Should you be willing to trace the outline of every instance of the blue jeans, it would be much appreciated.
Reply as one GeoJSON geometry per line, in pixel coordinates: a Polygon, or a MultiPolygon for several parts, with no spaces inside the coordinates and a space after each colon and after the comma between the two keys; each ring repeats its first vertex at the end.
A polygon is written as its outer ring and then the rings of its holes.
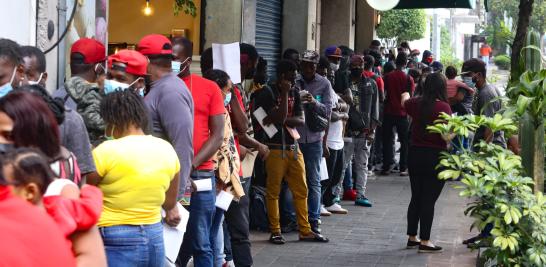
{"type": "Polygon", "coordinates": [[[190,213],[182,245],[178,257],[177,263],[182,266],[186,266],[192,255],[195,267],[209,267],[213,266],[215,252],[213,251],[221,221],[222,220],[214,217],[217,212],[215,204],[216,200],[215,179],[213,172],[199,171],[194,171],[190,176],[193,180],[212,179],[212,190],[197,192],[192,192],[189,210],[190,213]]]}
{"type": "Polygon", "coordinates": [[[123,225],[104,227],[100,227],[99,229],[105,248],[107,258],[108,266],[133,267],[151,267],[164,266],[165,260],[165,256],[163,236],[163,227],[161,223],[147,225],[123,225]]]}
{"type": "MultiPolygon", "coordinates": [[[[213,247],[214,261],[214,266],[221,267],[223,263],[226,256],[224,253],[224,234],[222,226],[224,219],[224,212],[221,208],[216,208],[216,211],[213,222],[214,225],[218,224],[219,225],[218,229],[216,233],[216,238],[213,243],[211,243],[213,247]]],[[[212,237],[212,232],[211,235],[212,237]]]]}
{"type": "Polygon", "coordinates": [[[321,197],[320,170],[320,165],[322,158],[323,151],[322,146],[322,142],[320,141],[314,143],[300,144],[300,148],[303,154],[305,165],[307,185],[308,187],[308,207],[309,221],[311,224],[315,223],[320,219],[321,197]]]}

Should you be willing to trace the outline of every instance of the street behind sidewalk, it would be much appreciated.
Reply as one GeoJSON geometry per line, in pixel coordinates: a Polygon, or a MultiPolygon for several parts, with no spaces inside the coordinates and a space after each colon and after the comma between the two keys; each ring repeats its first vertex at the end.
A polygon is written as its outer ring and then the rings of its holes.
{"type": "Polygon", "coordinates": [[[277,266],[281,267],[298,266],[340,266],[347,267],[402,266],[406,267],[419,266],[444,267],[451,266],[455,267],[475,266],[477,252],[471,251],[461,244],[462,240],[474,235],[468,231],[472,220],[464,216],[463,212],[466,204],[466,200],[458,196],[458,190],[454,189],[455,182],[446,183],[441,196],[436,205],[434,224],[432,230],[432,241],[444,248],[444,252],[439,254],[419,254],[416,249],[410,250],[405,249],[407,239],[406,232],[406,215],[411,193],[409,177],[400,177],[395,174],[391,176],[380,176],[373,180],[368,181],[368,196],[374,204],[372,208],[356,207],[353,202],[343,201],[342,206],[350,211],[348,215],[333,215],[329,217],[322,217],[322,230],[324,235],[331,239],[328,244],[303,243],[297,241],[298,237],[296,233],[286,234],[287,243],[283,245],[273,245],[268,242],[269,233],[252,232],[251,236],[255,267],[277,266]]]}

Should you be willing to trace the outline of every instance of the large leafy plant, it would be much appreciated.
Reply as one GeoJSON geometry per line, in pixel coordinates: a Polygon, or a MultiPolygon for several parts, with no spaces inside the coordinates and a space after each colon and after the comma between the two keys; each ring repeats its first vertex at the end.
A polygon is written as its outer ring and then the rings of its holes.
{"type": "MultiPolygon", "coordinates": [[[[484,254],[489,258],[496,260],[498,266],[546,266],[546,197],[540,192],[533,193],[533,180],[522,175],[522,170],[521,158],[510,151],[498,145],[482,141],[472,149],[463,149],[457,154],[443,154],[438,168],[442,168],[438,178],[446,180],[462,177],[462,185],[457,186],[461,189],[460,195],[472,199],[465,211],[465,215],[472,217],[474,221],[471,228],[476,227],[482,231],[488,223],[494,225],[491,235],[485,242],[491,244],[484,254]]],[[[440,120],[428,128],[432,132],[440,134],[445,137],[460,136],[468,137],[469,133],[481,127],[487,127],[494,131],[503,131],[509,134],[517,130],[513,120],[503,117],[499,114],[492,118],[471,115],[458,117],[443,114],[440,120]]]]}
{"type": "Polygon", "coordinates": [[[512,75],[510,85],[507,91],[507,95],[510,101],[509,105],[518,117],[520,131],[519,140],[522,150],[521,155],[523,159],[523,163],[525,174],[534,178],[536,191],[544,191],[544,115],[546,112],[546,69],[542,69],[543,65],[543,60],[540,48],[540,35],[535,31],[531,30],[527,33],[526,42],[527,46],[520,51],[520,57],[519,68],[512,71],[512,75]]]}

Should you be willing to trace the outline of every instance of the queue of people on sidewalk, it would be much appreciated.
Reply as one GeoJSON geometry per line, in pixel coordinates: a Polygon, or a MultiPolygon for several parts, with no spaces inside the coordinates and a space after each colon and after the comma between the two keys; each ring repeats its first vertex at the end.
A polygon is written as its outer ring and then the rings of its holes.
{"type": "MultiPolygon", "coordinates": [[[[45,55],[38,48],[20,45],[8,39],[0,39],[0,149],[2,168],[0,179],[0,228],[7,242],[2,242],[0,264],[8,266],[36,265],[61,266],[186,266],[192,259],[194,266],[253,266],[249,236],[251,227],[270,231],[270,243],[282,245],[287,241],[282,234],[297,229],[299,241],[324,243],[329,241],[320,228],[322,217],[348,213],[340,200],[353,201],[356,206],[373,207],[367,193],[367,180],[377,172],[386,176],[395,172],[410,177],[412,196],[408,209],[408,248],[417,247],[420,252],[438,252],[443,250],[430,241],[435,204],[445,183],[437,179],[440,152],[447,151],[449,141],[425,130],[442,112],[463,114],[476,113],[492,116],[500,109],[499,92],[486,81],[486,64],[477,58],[466,61],[461,72],[464,81],[456,81],[457,70],[450,66],[443,75],[443,67],[428,50],[418,61],[419,51],[402,42],[396,57],[375,40],[361,55],[344,46],[329,46],[322,56],[316,51],[287,49],[269,78],[267,62],[251,44],[240,43],[240,67],[242,82],[235,84],[225,71],[213,68],[213,51],[209,48],[202,52],[200,65],[202,76],[190,72],[194,50],[192,42],[185,38],[169,39],[162,35],[154,34],[142,37],[135,50],[121,50],[108,57],[104,45],[94,39],[84,38],[75,42],[70,49],[70,78],[51,94],[45,89],[47,78],[45,55]],[[176,262],[166,259],[163,227],[177,227],[182,220],[179,202],[190,213],[176,262]],[[399,161],[395,159],[397,140],[400,144],[399,161]],[[218,204],[220,198],[227,198],[227,205],[218,204]]],[[[474,139],[505,143],[502,134],[479,128],[474,139]]]]}

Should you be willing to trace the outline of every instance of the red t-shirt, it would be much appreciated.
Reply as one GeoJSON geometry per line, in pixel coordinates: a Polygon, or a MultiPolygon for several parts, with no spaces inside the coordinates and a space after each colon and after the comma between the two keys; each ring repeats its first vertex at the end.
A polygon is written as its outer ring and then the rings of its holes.
{"type": "Polygon", "coordinates": [[[384,83],[383,78],[372,71],[365,71],[363,72],[364,76],[365,76],[369,78],[374,77],[372,76],[376,75],[376,77],[375,81],[378,87],[379,92],[384,93],[384,83]]]}
{"type": "MultiPolygon", "coordinates": [[[[441,149],[447,149],[447,145],[446,141],[442,138],[440,134],[435,133],[431,133],[423,127],[423,123],[421,119],[421,98],[412,98],[405,102],[405,108],[408,114],[412,118],[411,141],[411,145],[419,147],[425,147],[441,149]]],[[[441,101],[436,101],[432,113],[432,117],[430,121],[433,122],[438,119],[440,113],[445,112],[443,113],[451,114],[452,112],[450,107],[448,103],[441,101]]]]}
{"type": "MultiPolygon", "coordinates": [[[[209,128],[209,117],[224,114],[225,110],[223,103],[223,97],[220,89],[216,83],[196,75],[192,74],[182,79],[190,90],[194,103],[194,118],[193,143],[194,155],[198,155],[197,154],[208,139],[210,135],[209,128]]],[[[211,158],[203,163],[196,169],[201,170],[214,170],[214,164],[211,158]]]]}
{"type": "MultiPolygon", "coordinates": [[[[234,91],[233,89],[236,98],[244,113],[245,111],[246,113],[242,97],[239,90],[235,89],[234,91]]],[[[235,144],[237,149],[238,155],[239,153],[239,159],[241,156],[240,151],[240,147],[239,140],[237,135],[234,136],[235,144]]],[[[233,119],[232,119],[233,115],[232,116],[232,111],[229,105],[227,107],[227,111],[229,112],[231,120],[232,120],[232,125],[233,125],[233,119]]],[[[239,176],[242,177],[243,175],[242,166],[239,171],[239,176]]]]}
{"type": "Polygon", "coordinates": [[[45,211],[11,194],[10,188],[5,186],[0,186],[0,266],[77,266],[74,257],[60,229],[45,211]]]}
{"type": "Polygon", "coordinates": [[[386,98],[384,110],[384,114],[396,116],[406,116],[407,114],[404,108],[401,103],[401,95],[405,92],[409,92],[411,96],[415,90],[415,85],[412,77],[411,77],[400,70],[396,70],[389,73],[383,77],[385,89],[386,98]]]}

